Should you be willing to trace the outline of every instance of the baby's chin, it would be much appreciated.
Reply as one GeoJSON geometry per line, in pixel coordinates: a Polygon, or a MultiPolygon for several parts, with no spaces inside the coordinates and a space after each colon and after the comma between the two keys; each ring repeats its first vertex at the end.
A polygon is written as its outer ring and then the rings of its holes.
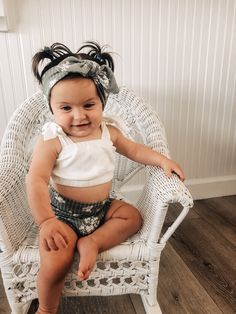
{"type": "Polygon", "coordinates": [[[92,127],[91,128],[91,123],[87,124],[79,125],[74,125],[69,128],[66,132],[66,134],[72,137],[87,137],[93,134],[94,131],[92,127]]]}

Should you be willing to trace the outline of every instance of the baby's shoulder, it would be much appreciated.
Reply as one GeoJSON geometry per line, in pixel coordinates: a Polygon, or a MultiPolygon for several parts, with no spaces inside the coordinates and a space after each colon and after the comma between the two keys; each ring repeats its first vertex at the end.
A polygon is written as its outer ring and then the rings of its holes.
{"type": "Polygon", "coordinates": [[[106,113],[104,113],[103,120],[109,128],[109,130],[115,134],[120,135],[118,134],[123,134],[125,137],[125,135],[128,131],[128,129],[126,125],[122,119],[123,118],[112,115],[109,115],[106,113]]]}
{"type": "Polygon", "coordinates": [[[106,125],[109,132],[111,141],[114,143],[115,143],[118,137],[122,134],[121,132],[116,126],[107,124],[108,125],[106,125]]]}
{"type": "Polygon", "coordinates": [[[49,140],[45,141],[42,135],[40,135],[35,144],[33,151],[33,155],[36,156],[37,156],[37,158],[43,157],[48,158],[51,156],[55,156],[56,159],[57,157],[61,151],[61,146],[60,142],[58,138],[53,138],[49,140]]]}
{"type": "Polygon", "coordinates": [[[52,139],[57,138],[61,136],[66,136],[66,135],[60,126],[56,123],[52,121],[45,123],[42,128],[42,135],[44,140],[46,141],[52,139]]]}
{"type": "Polygon", "coordinates": [[[117,132],[118,130],[119,129],[115,126],[108,123],[105,124],[107,128],[109,131],[110,132],[117,132]]]}
{"type": "Polygon", "coordinates": [[[48,153],[51,152],[55,152],[60,153],[61,149],[61,144],[58,135],[58,131],[60,132],[61,127],[55,123],[53,122],[46,122],[42,127],[40,136],[39,136],[35,146],[35,149],[37,152],[44,151],[48,153]]]}

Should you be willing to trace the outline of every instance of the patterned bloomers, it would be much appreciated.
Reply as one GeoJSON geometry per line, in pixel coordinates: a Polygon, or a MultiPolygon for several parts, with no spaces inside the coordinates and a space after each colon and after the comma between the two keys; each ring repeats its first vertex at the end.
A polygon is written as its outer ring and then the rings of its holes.
{"type": "Polygon", "coordinates": [[[61,195],[54,189],[51,186],[49,190],[51,200],[51,204],[52,208],[55,213],[56,217],[70,226],[76,233],[79,237],[87,235],[91,233],[99,227],[104,221],[105,216],[114,198],[108,198],[103,201],[95,203],[80,203],[65,197],[61,195]]]}

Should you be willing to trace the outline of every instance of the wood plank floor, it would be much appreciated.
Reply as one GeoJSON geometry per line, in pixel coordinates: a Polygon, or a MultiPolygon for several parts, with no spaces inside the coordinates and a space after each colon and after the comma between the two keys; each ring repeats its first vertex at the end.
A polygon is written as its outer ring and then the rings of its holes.
{"type": "MultiPolygon", "coordinates": [[[[163,314],[180,314],[185,313],[204,314],[202,313],[213,314],[223,313],[227,314],[236,313],[236,196],[226,196],[228,197],[215,198],[196,201],[194,207],[181,225],[172,237],[166,247],[163,251],[160,264],[160,271],[158,291],[158,298],[163,314]]],[[[72,314],[76,313],[80,314],[84,313],[93,314],[119,314],[123,313],[130,314],[145,314],[140,297],[135,295],[126,295],[124,296],[100,297],[68,298],[64,298],[60,305],[59,314],[72,314]]],[[[0,283],[0,314],[9,314],[10,312],[1,282],[0,283]]],[[[179,206],[172,205],[166,218],[164,228],[168,227],[179,213],[179,206]]],[[[30,309],[29,314],[34,314],[37,302],[34,302],[30,309]]]]}

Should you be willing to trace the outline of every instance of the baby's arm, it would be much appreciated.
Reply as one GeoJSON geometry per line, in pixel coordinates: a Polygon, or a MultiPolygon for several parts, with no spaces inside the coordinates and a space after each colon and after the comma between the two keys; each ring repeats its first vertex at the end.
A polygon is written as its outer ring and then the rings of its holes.
{"type": "Polygon", "coordinates": [[[57,139],[45,141],[43,139],[39,139],[35,147],[32,160],[26,182],[28,201],[34,218],[36,223],[39,227],[43,240],[43,247],[47,250],[56,250],[67,246],[67,240],[66,233],[63,227],[63,223],[57,220],[50,204],[50,198],[48,190],[48,184],[54,164],[58,154],[59,145],[57,139]]]}
{"type": "Polygon", "coordinates": [[[142,144],[136,143],[124,137],[122,133],[117,129],[113,127],[109,126],[109,129],[113,143],[117,150],[117,152],[125,156],[134,161],[147,165],[159,166],[164,169],[165,174],[169,177],[171,176],[173,172],[177,174],[182,181],[184,181],[185,177],[183,172],[181,168],[177,163],[163,155],[153,150],[147,146],[142,144]]]}

